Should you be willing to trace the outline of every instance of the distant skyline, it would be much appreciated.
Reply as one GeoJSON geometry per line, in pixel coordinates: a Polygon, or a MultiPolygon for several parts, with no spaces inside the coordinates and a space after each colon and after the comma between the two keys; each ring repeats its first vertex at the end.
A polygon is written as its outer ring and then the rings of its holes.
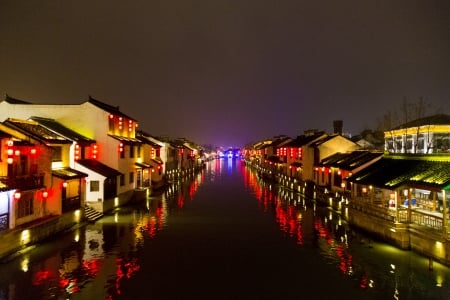
{"type": "Polygon", "coordinates": [[[226,147],[237,146],[282,134],[294,137],[309,129],[317,129],[332,133],[334,120],[343,120],[343,131],[355,135],[366,129],[375,129],[377,122],[387,111],[399,111],[402,101],[416,102],[421,98],[429,105],[427,115],[439,113],[450,114],[450,1],[410,1],[258,0],[231,1],[221,0],[124,1],[83,0],[73,1],[41,0],[37,2],[6,0],[0,2],[0,101],[6,95],[34,103],[75,104],[87,101],[89,96],[119,108],[122,112],[138,120],[141,129],[156,136],[183,137],[199,144],[209,144],[226,147]]]}

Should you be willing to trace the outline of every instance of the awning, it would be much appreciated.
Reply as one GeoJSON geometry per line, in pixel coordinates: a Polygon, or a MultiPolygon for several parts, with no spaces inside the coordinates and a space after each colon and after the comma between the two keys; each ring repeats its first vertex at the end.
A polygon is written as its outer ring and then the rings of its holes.
{"type": "Polygon", "coordinates": [[[87,174],[71,168],[62,168],[60,169],[53,169],[52,171],[52,175],[59,178],[66,180],[81,178],[87,177],[89,175],[87,174]]]}
{"type": "Polygon", "coordinates": [[[108,135],[108,136],[117,140],[125,144],[129,145],[133,145],[142,144],[142,141],[138,139],[134,138],[121,136],[113,135],[108,135]]]}
{"type": "Polygon", "coordinates": [[[140,168],[146,169],[147,168],[153,168],[151,165],[144,163],[135,162],[135,165],[140,168]]]}
{"type": "Polygon", "coordinates": [[[79,160],[75,162],[105,177],[109,178],[117,176],[124,175],[123,174],[115,169],[108,166],[96,160],[90,159],[82,159],[84,160],[79,160]]]}
{"type": "Polygon", "coordinates": [[[157,158],[151,159],[151,160],[156,163],[159,164],[163,164],[163,162],[160,158],[156,157],[157,158]]]}

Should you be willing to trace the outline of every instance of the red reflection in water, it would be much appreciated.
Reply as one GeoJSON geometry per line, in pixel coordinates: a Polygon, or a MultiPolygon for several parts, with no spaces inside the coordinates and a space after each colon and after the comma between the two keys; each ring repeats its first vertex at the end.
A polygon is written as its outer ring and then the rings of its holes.
{"type": "Polygon", "coordinates": [[[35,272],[33,280],[33,285],[41,285],[51,278],[54,277],[54,273],[48,270],[39,270],[35,272]]]}
{"type": "Polygon", "coordinates": [[[339,268],[343,275],[352,275],[353,271],[352,262],[352,255],[348,253],[348,249],[344,243],[335,244],[338,243],[334,240],[333,233],[318,220],[314,221],[315,228],[318,232],[320,238],[326,239],[327,243],[331,250],[335,246],[336,255],[339,259],[339,268]]]}
{"type": "Polygon", "coordinates": [[[100,259],[91,259],[87,260],[84,260],[82,263],[82,267],[85,272],[85,274],[91,277],[96,277],[98,274],[101,267],[101,263],[100,259]]]}
{"type": "Polygon", "coordinates": [[[362,289],[366,289],[368,286],[368,279],[366,275],[364,274],[363,274],[360,282],[360,286],[362,289]]]}
{"type": "MultiPolygon", "coordinates": [[[[47,261],[45,261],[43,266],[36,266],[34,271],[32,271],[32,284],[40,287],[44,294],[51,293],[53,297],[57,293],[60,299],[65,299],[70,294],[79,293],[83,286],[88,282],[103,282],[103,279],[98,277],[100,273],[106,273],[102,275],[112,275],[111,283],[109,279],[104,286],[107,293],[106,299],[113,299],[115,295],[121,294],[121,287],[125,280],[130,280],[141,267],[137,258],[125,258],[119,257],[115,258],[116,262],[115,272],[109,274],[108,267],[104,257],[88,259],[83,260],[82,249],[77,247],[76,250],[72,249],[63,255],[54,256],[47,261]],[[72,251],[78,252],[74,256],[72,251]],[[57,286],[57,290],[53,289],[57,286]]],[[[158,231],[163,230],[168,214],[166,201],[159,199],[150,204],[149,213],[140,220],[139,227],[148,233],[151,238],[155,237],[158,231]]],[[[171,196],[171,201],[175,200],[179,208],[183,208],[185,204],[185,195],[188,194],[192,199],[205,179],[204,175],[198,177],[188,185],[183,185],[183,190],[179,190],[177,194],[171,196]]],[[[142,234],[142,230],[136,230],[138,234],[142,234]]]]}
{"type": "MultiPolygon", "coordinates": [[[[268,188],[264,186],[262,182],[259,182],[257,176],[246,168],[243,172],[244,174],[244,184],[253,191],[258,201],[263,204],[264,210],[266,213],[275,202],[275,212],[276,220],[279,225],[281,230],[296,238],[297,244],[302,245],[304,237],[302,227],[302,215],[295,205],[290,204],[289,199],[285,200],[277,196],[268,188]]],[[[339,270],[345,275],[353,275],[353,264],[352,257],[346,244],[337,240],[335,233],[326,226],[327,222],[315,218],[313,224],[315,231],[320,239],[324,239],[329,250],[335,250],[336,256],[339,260],[339,270]]],[[[368,287],[368,277],[363,273],[360,283],[360,287],[364,289],[368,287]]]]}
{"type": "Polygon", "coordinates": [[[154,218],[150,218],[148,229],[149,235],[152,238],[156,236],[157,227],[156,229],[156,220],[154,218]]]}
{"type": "Polygon", "coordinates": [[[59,281],[59,286],[60,288],[64,288],[68,286],[70,282],[70,279],[65,278],[61,278],[59,281]]]}
{"type": "Polygon", "coordinates": [[[336,252],[339,258],[340,258],[340,262],[339,267],[341,271],[343,274],[347,274],[351,273],[352,267],[352,256],[347,253],[346,250],[343,245],[338,245],[336,248],[336,252]]]}
{"type": "Polygon", "coordinates": [[[189,196],[192,201],[192,199],[198,187],[196,184],[195,180],[194,182],[190,184],[189,189],[189,196]]]}
{"type": "Polygon", "coordinates": [[[116,261],[116,272],[115,289],[115,293],[119,295],[121,294],[121,287],[120,289],[121,282],[124,278],[129,279],[140,269],[140,266],[136,258],[130,259],[132,260],[127,260],[120,258],[119,257],[116,261]]]}
{"type": "Polygon", "coordinates": [[[244,185],[253,191],[256,198],[261,204],[262,202],[264,212],[268,212],[272,208],[272,204],[275,203],[275,216],[276,220],[279,225],[281,230],[296,238],[296,244],[303,245],[303,237],[302,228],[299,217],[300,215],[295,205],[289,204],[289,201],[285,201],[280,197],[276,195],[268,188],[258,182],[258,177],[252,172],[251,172],[246,169],[243,171],[244,185]]]}
{"type": "Polygon", "coordinates": [[[182,194],[180,194],[179,196],[178,194],[177,203],[179,208],[183,208],[184,206],[184,198],[182,194]]]}
{"type": "Polygon", "coordinates": [[[80,286],[79,286],[76,278],[72,278],[65,287],[65,289],[68,293],[72,294],[76,293],[80,291],[80,286]]]}

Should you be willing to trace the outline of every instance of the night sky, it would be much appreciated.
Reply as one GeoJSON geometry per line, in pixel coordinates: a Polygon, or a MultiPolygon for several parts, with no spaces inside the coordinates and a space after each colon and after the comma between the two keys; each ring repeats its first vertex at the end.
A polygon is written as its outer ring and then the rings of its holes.
{"type": "Polygon", "coordinates": [[[114,106],[119,106],[121,111],[137,120],[141,129],[156,136],[165,135],[173,138],[184,137],[196,143],[223,146],[237,146],[281,134],[294,137],[311,128],[332,132],[333,120],[343,120],[344,132],[358,134],[364,129],[375,129],[378,119],[388,111],[398,110],[403,100],[415,102],[422,97],[429,105],[427,116],[438,112],[449,114],[450,82],[450,1],[428,0],[419,1],[333,0],[144,0],[119,1],[79,0],[75,1],[47,0],[32,1],[0,0],[0,92],[2,101],[5,95],[35,103],[83,103],[90,96],[114,106]]]}

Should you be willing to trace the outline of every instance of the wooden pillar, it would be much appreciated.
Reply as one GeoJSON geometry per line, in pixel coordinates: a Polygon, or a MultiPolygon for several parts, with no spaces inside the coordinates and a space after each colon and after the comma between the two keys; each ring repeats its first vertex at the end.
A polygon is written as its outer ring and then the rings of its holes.
{"type": "Polygon", "coordinates": [[[408,224],[411,223],[412,216],[411,203],[412,202],[411,195],[411,188],[408,188],[407,193],[408,202],[407,215],[407,222],[408,224]]]}
{"type": "Polygon", "coordinates": [[[432,191],[432,195],[433,201],[432,200],[433,205],[432,210],[433,212],[437,210],[436,209],[437,207],[436,208],[437,201],[436,197],[437,193],[438,192],[432,191]]]}
{"type": "Polygon", "coordinates": [[[399,205],[400,207],[399,201],[398,192],[396,189],[394,192],[394,196],[396,212],[396,222],[399,222],[400,215],[399,214],[399,205]]]}
{"type": "Polygon", "coordinates": [[[369,186],[369,190],[370,204],[373,205],[374,203],[374,190],[372,186],[369,186]]]}
{"type": "Polygon", "coordinates": [[[443,219],[442,220],[442,224],[443,238],[446,239],[447,239],[448,234],[447,231],[447,220],[448,216],[446,199],[446,195],[445,190],[442,190],[443,200],[443,208],[442,215],[443,219]]]}

